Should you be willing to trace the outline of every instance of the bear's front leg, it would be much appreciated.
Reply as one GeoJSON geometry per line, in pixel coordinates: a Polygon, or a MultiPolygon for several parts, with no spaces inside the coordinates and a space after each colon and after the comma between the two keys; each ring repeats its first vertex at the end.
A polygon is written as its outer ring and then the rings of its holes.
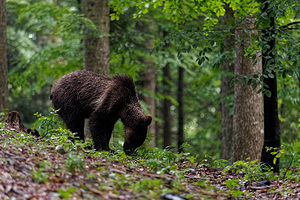
{"type": "Polygon", "coordinates": [[[110,151],[109,144],[109,142],[116,119],[114,118],[113,120],[110,116],[103,114],[105,113],[94,113],[90,116],[89,121],[90,129],[93,141],[94,141],[94,146],[97,151],[110,151]]]}

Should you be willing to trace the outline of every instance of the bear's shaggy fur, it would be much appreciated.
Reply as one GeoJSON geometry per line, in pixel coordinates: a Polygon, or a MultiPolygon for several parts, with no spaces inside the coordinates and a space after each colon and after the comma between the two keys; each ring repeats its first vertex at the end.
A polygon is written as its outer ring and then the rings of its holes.
{"type": "Polygon", "coordinates": [[[123,147],[125,152],[129,153],[133,151],[138,147],[142,145],[146,137],[148,127],[152,120],[151,116],[144,114],[137,96],[135,86],[131,77],[124,75],[117,75],[111,78],[106,77],[89,71],[80,70],[65,75],[55,82],[52,88],[50,97],[54,107],[58,112],[59,116],[63,119],[68,129],[77,133],[80,139],[84,140],[84,124],[85,118],[89,118],[90,129],[96,150],[109,150],[109,143],[114,125],[119,118],[123,122],[125,129],[125,141],[123,147]]]}

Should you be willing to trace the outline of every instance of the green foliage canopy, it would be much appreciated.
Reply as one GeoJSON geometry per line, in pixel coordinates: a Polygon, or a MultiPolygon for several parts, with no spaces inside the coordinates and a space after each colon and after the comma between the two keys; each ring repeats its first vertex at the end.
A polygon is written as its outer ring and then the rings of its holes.
{"type": "MultiPolygon", "coordinates": [[[[136,81],[141,78],[139,73],[147,67],[138,58],[144,57],[155,62],[158,84],[158,91],[155,95],[157,103],[164,98],[172,99],[172,114],[176,117],[176,99],[175,101],[177,68],[182,66],[185,70],[185,111],[186,115],[185,128],[187,139],[192,145],[195,153],[200,152],[217,156],[220,148],[220,115],[219,106],[221,101],[220,94],[220,78],[222,74],[220,67],[224,58],[230,54],[222,51],[223,40],[237,24],[231,18],[229,25],[225,27],[220,23],[225,11],[224,3],[229,4],[242,24],[245,15],[256,15],[258,35],[253,38],[255,42],[244,54],[251,56],[255,50],[261,47],[260,38],[261,31],[269,27],[266,22],[265,13],[260,11],[261,1],[221,0],[206,1],[202,0],[180,1],[172,1],[113,0],[109,3],[113,11],[111,15],[111,30],[110,37],[111,47],[110,64],[112,74],[121,73],[130,74],[136,81]],[[172,77],[172,96],[164,97],[160,88],[163,78],[161,70],[168,62],[170,64],[172,77]],[[144,48],[145,38],[155,39],[155,47],[154,51],[144,48]],[[152,21],[155,27],[152,32],[142,31],[137,28],[152,21]]],[[[36,112],[43,113],[49,106],[49,94],[51,85],[55,79],[71,71],[83,68],[83,43],[84,31],[99,38],[101,34],[90,21],[82,16],[76,1],[59,1],[8,0],[7,6],[8,16],[8,49],[10,100],[14,108],[28,114],[24,119],[31,122],[35,119],[29,118],[36,112]]],[[[276,34],[271,37],[276,37],[276,65],[269,67],[269,73],[262,75],[258,74],[245,77],[244,81],[255,80],[270,75],[273,70],[280,75],[279,82],[279,103],[282,108],[281,117],[284,139],[290,141],[297,136],[299,128],[299,71],[300,52],[299,37],[299,4],[297,0],[276,0],[268,2],[275,18],[276,34]]],[[[152,95],[143,90],[139,87],[138,91],[143,94],[152,95]]],[[[172,123],[172,127],[176,127],[176,123],[172,123]]]]}

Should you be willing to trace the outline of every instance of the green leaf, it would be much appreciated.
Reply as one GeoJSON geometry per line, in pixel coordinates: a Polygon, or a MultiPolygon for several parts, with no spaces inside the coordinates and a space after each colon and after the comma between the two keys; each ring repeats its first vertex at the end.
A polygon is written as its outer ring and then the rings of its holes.
{"type": "Polygon", "coordinates": [[[266,96],[270,98],[271,96],[271,91],[267,90],[265,90],[265,92],[266,96]]]}
{"type": "Polygon", "coordinates": [[[66,198],[67,199],[71,197],[71,193],[67,191],[64,191],[64,189],[60,188],[58,190],[59,195],[63,198],[66,198]]]}

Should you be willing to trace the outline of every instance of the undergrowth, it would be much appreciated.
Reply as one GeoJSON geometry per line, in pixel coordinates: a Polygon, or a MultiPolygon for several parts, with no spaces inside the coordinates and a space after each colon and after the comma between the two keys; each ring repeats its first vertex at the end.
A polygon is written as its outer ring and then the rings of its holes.
{"type": "MultiPolygon", "coordinates": [[[[208,165],[214,168],[219,168],[221,172],[225,174],[232,173],[242,174],[240,179],[225,180],[225,184],[228,189],[227,193],[235,197],[243,196],[245,195],[242,189],[245,182],[280,179],[299,182],[299,170],[293,173],[292,167],[297,167],[296,165],[300,160],[299,156],[300,142],[296,141],[293,145],[284,144],[277,159],[281,159],[288,160],[286,166],[281,169],[281,174],[274,174],[271,169],[256,161],[247,160],[243,161],[237,161],[232,164],[226,160],[218,159],[213,159],[208,156],[201,158],[186,153],[176,153],[169,149],[148,148],[144,145],[138,149],[134,154],[129,156],[124,153],[121,145],[117,144],[113,145],[114,153],[106,152],[98,152],[91,148],[92,144],[91,139],[84,142],[80,141],[73,133],[63,128],[61,121],[56,117],[56,111],[52,110],[47,117],[37,113],[38,119],[34,126],[40,131],[41,137],[37,140],[35,136],[22,133],[14,133],[2,128],[5,124],[0,121],[0,131],[8,135],[15,135],[8,140],[2,140],[4,150],[8,142],[17,146],[31,146],[31,153],[42,153],[39,149],[44,148],[61,146],[67,154],[63,169],[75,175],[77,171],[85,172],[88,177],[92,180],[95,175],[85,171],[85,156],[91,156],[100,160],[104,159],[108,162],[116,162],[121,163],[127,166],[137,168],[141,166],[146,167],[151,171],[159,175],[165,175],[170,174],[176,177],[168,184],[172,186],[165,187],[163,180],[159,179],[144,178],[140,179],[126,174],[112,173],[100,166],[98,170],[104,177],[102,181],[106,181],[105,185],[102,184],[97,188],[102,191],[110,190],[113,186],[117,186],[121,187],[125,186],[138,193],[149,191],[149,196],[155,198],[159,198],[159,194],[164,193],[172,192],[176,193],[182,190],[182,184],[185,180],[184,174],[192,169],[190,167],[197,167],[201,165],[208,165]]],[[[31,172],[32,178],[38,183],[47,183],[49,180],[49,174],[47,171],[50,165],[48,161],[41,161],[39,165],[33,168],[31,172]]],[[[76,192],[76,188],[63,188],[58,191],[61,197],[69,197],[72,193],[76,192]]],[[[201,181],[198,182],[202,187],[201,181]]]]}

